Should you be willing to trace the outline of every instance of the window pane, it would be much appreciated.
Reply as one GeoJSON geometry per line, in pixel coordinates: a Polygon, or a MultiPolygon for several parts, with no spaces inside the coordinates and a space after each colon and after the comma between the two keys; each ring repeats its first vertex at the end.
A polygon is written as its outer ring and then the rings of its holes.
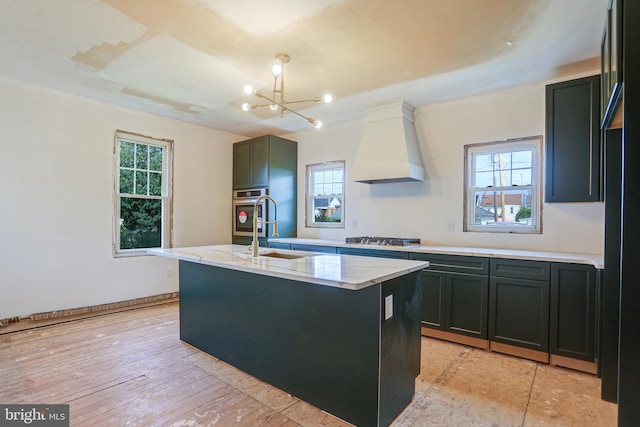
{"type": "Polygon", "coordinates": [[[149,175],[149,195],[158,196],[162,196],[162,173],[150,172],[149,175]]]}
{"type": "Polygon", "coordinates": [[[531,169],[517,169],[512,171],[512,181],[514,185],[532,185],[532,176],[531,169]]]}
{"type": "Polygon", "coordinates": [[[323,172],[324,177],[323,178],[323,182],[328,183],[334,182],[333,181],[333,171],[329,170],[327,170],[323,172]]]}
{"type": "Polygon", "coordinates": [[[128,142],[124,141],[120,141],[120,167],[134,167],[134,154],[135,144],[128,142]]]}
{"type": "Polygon", "coordinates": [[[155,171],[162,171],[162,147],[149,146],[149,169],[155,171]]]}
{"type": "Polygon", "coordinates": [[[120,249],[132,249],[161,247],[162,200],[152,199],[121,198],[120,209],[120,249]]]}
{"type": "Polygon", "coordinates": [[[513,153],[513,168],[532,168],[532,153],[531,149],[526,151],[519,151],[513,153]]]}
{"type": "Polygon", "coordinates": [[[494,175],[495,179],[495,186],[511,186],[511,172],[508,168],[507,170],[496,170],[494,175]]]}
{"type": "Polygon", "coordinates": [[[314,187],[312,194],[315,195],[320,195],[324,194],[323,185],[321,184],[316,184],[314,187]]]}
{"type": "Polygon", "coordinates": [[[313,179],[315,184],[321,184],[325,181],[323,179],[324,175],[323,172],[314,172],[313,175],[313,179]]]}
{"type": "Polygon", "coordinates": [[[493,170],[492,155],[488,154],[480,154],[474,155],[475,165],[475,172],[491,171],[493,170]]]}
{"type": "Polygon", "coordinates": [[[134,187],[133,183],[134,179],[134,171],[129,169],[120,169],[120,175],[119,192],[125,194],[134,194],[134,187]]]}
{"type": "Polygon", "coordinates": [[[148,169],[148,146],[141,144],[136,144],[136,169],[148,169]]]}
{"type": "Polygon", "coordinates": [[[487,187],[492,186],[494,185],[493,178],[493,172],[477,172],[475,178],[475,183],[474,187],[487,187]]]}
{"type": "Polygon", "coordinates": [[[481,225],[501,224],[510,223],[510,225],[520,225],[518,224],[530,225],[531,221],[531,190],[515,190],[513,191],[496,192],[488,191],[478,191],[474,192],[475,209],[474,218],[474,224],[481,225]]]}
{"type": "Polygon", "coordinates": [[[136,171],[135,175],[136,179],[136,181],[135,186],[136,190],[135,194],[146,195],[148,194],[147,189],[147,172],[143,171],[136,171]]]}
{"type": "Polygon", "coordinates": [[[338,195],[343,193],[343,184],[341,183],[335,183],[333,187],[333,194],[334,194],[338,195]]]}
{"type": "Polygon", "coordinates": [[[334,172],[334,181],[338,182],[342,182],[344,181],[343,172],[344,174],[343,169],[336,169],[334,172]]]}
{"type": "Polygon", "coordinates": [[[312,205],[314,219],[313,222],[331,223],[332,222],[337,223],[341,222],[341,214],[342,198],[324,198],[312,198],[312,205]]]}

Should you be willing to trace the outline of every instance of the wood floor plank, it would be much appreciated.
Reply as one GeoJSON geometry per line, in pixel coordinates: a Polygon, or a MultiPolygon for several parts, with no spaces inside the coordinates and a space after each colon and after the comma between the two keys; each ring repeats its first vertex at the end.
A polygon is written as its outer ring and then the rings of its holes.
{"type": "MultiPolygon", "coordinates": [[[[179,340],[179,315],[177,302],[0,335],[0,403],[66,403],[70,405],[71,426],[116,426],[244,426],[277,427],[317,426],[348,427],[346,423],[211,356],[179,340]]],[[[397,427],[429,425],[437,420],[453,425],[468,425],[471,419],[476,425],[507,425],[514,419],[525,420],[525,425],[554,426],[560,418],[566,426],[616,426],[616,406],[599,399],[599,379],[591,375],[529,361],[504,359],[511,357],[429,338],[422,338],[421,374],[417,379],[416,398],[390,426],[397,427]],[[528,389],[532,390],[527,405],[510,403],[528,389]],[[473,387],[475,380],[495,384],[473,387]],[[486,405],[490,394],[491,405],[486,405]]]]}

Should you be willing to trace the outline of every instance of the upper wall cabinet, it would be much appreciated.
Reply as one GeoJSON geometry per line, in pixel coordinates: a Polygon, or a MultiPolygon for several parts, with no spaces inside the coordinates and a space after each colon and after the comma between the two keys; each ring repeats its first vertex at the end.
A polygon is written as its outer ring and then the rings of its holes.
{"type": "Polygon", "coordinates": [[[280,180],[280,175],[286,175],[285,185],[291,186],[291,176],[295,177],[297,166],[297,142],[271,135],[267,135],[235,143],[233,147],[233,190],[273,187],[280,180]]]}
{"type": "Polygon", "coordinates": [[[600,165],[601,158],[599,125],[600,121],[600,76],[596,75],[546,86],[546,169],[545,202],[593,202],[601,200],[600,184],[601,180],[600,165]]]}
{"type": "Polygon", "coordinates": [[[235,143],[233,147],[233,190],[268,187],[269,179],[268,171],[269,157],[269,135],[249,140],[235,143]]]}

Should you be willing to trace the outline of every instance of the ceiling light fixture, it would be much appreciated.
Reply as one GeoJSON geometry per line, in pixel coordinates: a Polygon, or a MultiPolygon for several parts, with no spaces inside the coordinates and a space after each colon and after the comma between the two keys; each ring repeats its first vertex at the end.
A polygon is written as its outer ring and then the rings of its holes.
{"type": "Polygon", "coordinates": [[[290,62],[290,56],[282,53],[275,56],[276,62],[273,66],[272,70],[274,77],[273,93],[272,97],[267,96],[248,84],[243,87],[246,94],[252,94],[259,98],[266,100],[269,103],[263,104],[254,104],[244,103],[241,108],[245,111],[265,106],[269,106],[270,109],[274,111],[280,109],[280,117],[283,117],[284,111],[289,111],[304,119],[317,128],[322,127],[322,122],[318,120],[306,116],[294,110],[287,105],[291,104],[309,102],[317,102],[330,103],[333,97],[329,94],[325,94],[324,96],[301,100],[291,101],[286,101],[284,91],[284,65],[290,62]]]}

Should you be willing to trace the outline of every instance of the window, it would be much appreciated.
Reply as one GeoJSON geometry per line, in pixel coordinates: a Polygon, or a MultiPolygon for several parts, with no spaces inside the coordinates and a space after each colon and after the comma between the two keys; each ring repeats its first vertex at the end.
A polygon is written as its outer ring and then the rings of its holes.
{"type": "Polygon", "coordinates": [[[465,210],[464,231],[472,231],[520,233],[542,233],[541,206],[541,154],[542,136],[531,137],[497,142],[465,145],[465,210]]]}
{"type": "Polygon", "coordinates": [[[172,171],[172,141],[154,139],[120,131],[116,131],[114,152],[115,176],[114,188],[115,192],[114,203],[115,212],[114,219],[114,256],[144,255],[147,248],[170,247],[172,199],[171,195],[172,171]]]}
{"type": "Polygon", "coordinates": [[[306,186],[307,190],[306,205],[306,227],[344,228],[344,161],[335,161],[319,164],[307,165],[306,170],[306,186]]]}

